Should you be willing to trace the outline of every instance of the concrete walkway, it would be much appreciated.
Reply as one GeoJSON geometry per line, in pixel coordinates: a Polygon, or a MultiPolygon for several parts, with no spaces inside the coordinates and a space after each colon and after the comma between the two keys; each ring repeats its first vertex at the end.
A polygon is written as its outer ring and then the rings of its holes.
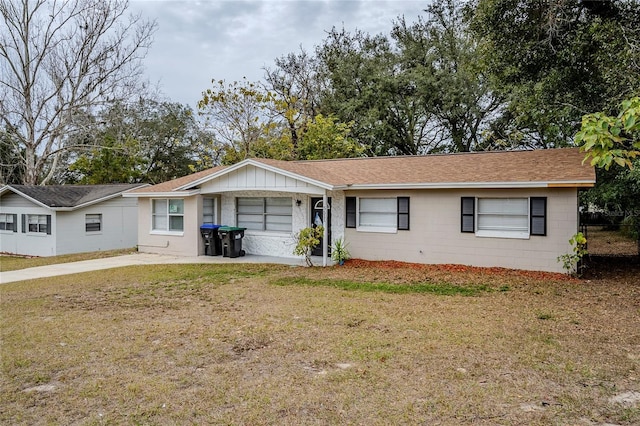
{"type": "MultiPolygon", "coordinates": [[[[294,266],[306,266],[303,258],[287,258],[264,256],[248,255],[236,258],[230,258],[219,256],[209,256],[187,257],[142,253],[134,254],[98,259],[42,266],[13,271],[0,272],[0,283],[3,284],[18,281],[57,276],[129,266],[136,265],[171,264],[183,264],[206,263],[218,264],[231,263],[249,263],[282,264],[294,266]]],[[[313,258],[314,265],[322,265],[322,258],[313,258]]]]}

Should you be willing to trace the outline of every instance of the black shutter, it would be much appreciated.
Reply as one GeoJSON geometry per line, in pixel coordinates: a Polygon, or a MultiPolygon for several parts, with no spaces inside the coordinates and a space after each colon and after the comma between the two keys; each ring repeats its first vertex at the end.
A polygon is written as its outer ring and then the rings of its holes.
{"type": "Polygon", "coordinates": [[[409,197],[397,197],[397,230],[409,230],[410,220],[410,214],[409,216],[410,208],[410,204],[409,197]]]}
{"type": "Polygon", "coordinates": [[[346,228],[356,228],[356,197],[346,197],[346,228]]]}
{"type": "Polygon", "coordinates": [[[474,233],[475,231],[474,215],[475,211],[475,197],[461,197],[461,232],[474,233]]]}
{"type": "Polygon", "coordinates": [[[46,215],[47,234],[50,235],[52,234],[51,215],[46,215]]]}
{"type": "Polygon", "coordinates": [[[26,233],[26,215],[22,213],[21,218],[22,233],[26,233]]]}
{"type": "Polygon", "coordinates": [[[13,232],[18,232],[18,216],[17,214],[13,214],[13,232]]]}
{"type": "Polygon", "coordinates": [[[547,197],[530,197],[530,235],[535,235],[546,236],[547,231],[546,228],[546,217],[547,197]]]}

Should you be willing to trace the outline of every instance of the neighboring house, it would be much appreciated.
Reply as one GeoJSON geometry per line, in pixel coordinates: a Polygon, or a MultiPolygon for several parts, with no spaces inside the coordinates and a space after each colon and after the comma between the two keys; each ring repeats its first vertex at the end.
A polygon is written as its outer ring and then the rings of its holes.
{"type": "Polygon", "coordinates": [[[228,167],[217,167],[175,180],[128,192],[124,197],[138,197],[138,245],[140,251],[190,256],[203,255],[204,245],[198,229],[203,222],[248,228],[243,241],[243,249],[250,254],[293,257],[294,233],[319,221],[328,225],[321,249],[315,253],[324,256],[325,264],[331,241],[343,237],[353,257],[374,260],[394,260],[432,264],[459,264],[550,271],[563,271],[557,257],[572,250],[568,241],[578,230],[578,190],[595,184],[595,168],[583,163],[584,155],[577,149],[552,149],[548,150],[468,153],[404,157],[385,157],[291,162],[262,159],[249,159],[228,167]]]}
{"type": "Polygon", "coordinates": [[[0,252],[25,255],[45,256],[133,247],[137,244],[137,200],[121,197],[124,192],[147,185],[139,184],[116,184],[112,185],[55,185],[47,186],[25,185],[8,185],[0,188],[0,252]]]}

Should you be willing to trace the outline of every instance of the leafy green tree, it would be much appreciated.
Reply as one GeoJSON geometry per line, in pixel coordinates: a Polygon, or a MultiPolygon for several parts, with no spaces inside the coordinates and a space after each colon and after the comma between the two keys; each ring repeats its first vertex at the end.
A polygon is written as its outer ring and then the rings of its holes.
{"type": "Polygon", "coordinates": [[[364,148],[355,140],[350,137],[350,123],[339,123],[335,116],[324,117],[321,113],[312,120],[309,120],[304,133],[300,142],[297,159],[306,160],[327,159],[357,157],[363,154],[364,148]]]}
{"type": "Polygon", "coordinates": [[[620,104],[619,113],[615,116],[610,116],[603,112],[588,114],[583,117],[581,130],[577,133],[575,141],[586,154],[584,159],[597,167],[597,184],[583,195],[583,202],[594,205],[625,218],[628,223],[635,225],[635,234],[638,239],[638,247],[640,255],[640,96],[624,101],[620,104]]]}
{"type": "Polygon", "coordinates": [[[139,147],[135,140],[129,138],[125,140],[118,140],[112,134],[106,133],[103,138],[100,145],[82,154],[70,165],[66,180],[75,183],[84,184],[136,183],[143,180],[142,171],[144,160],[138,156],[139,147]]]}
{"type": "Polygon", "coordinates": [[[621,102],[619,114],[615,116],[610,116],[603,112],[592,113],[584,116],[580,131],[576,134],[575,141],[587,155],[586,159],[591,158],[591,164],[608,170],[614,162],[623,167],[633,168],[633,160],[640,155],[640,96],[621,102]]]}
{"type": "Polygon", "coordinates": [[[481,54],[478,59],[486,69],[494,90],[506,98],[508,106],[500,124],[498,138],[521,141],[530,146],[543,148],[569,145],[580,126],[580,117],[587,112],[608,110],[640,89],[640,3],[630,0],[600,2],[576,0],[554,0],[542,2],[537,0],[477,0],[471,14],[471,28],[481,39],[481,54]]]}
{"type": "Polygon", "coordinates": [[[453,0],[447,0],[429,5],[426,10],[428,16],[408,25],[404,19],[400,19],[394,26],[392,34],[398,45],[400,63],[404,72],[401,78],[408,75],[412,84],[416,87],[415,96],[421,99],[425,107],[423,120],[431,125],[431,132],[437,136],[438,143],[436,146],[447,151],[464,152],[483,148],[484,136],[504,100],[491,90],[488,78],[483,71],[478,61],[479,51],[478,44],[473,34],[468,31],[463,9],[453,0]]]}
{"type": "Polygon", "coordinates": [[[412,136],[414,132],[403,126],[409,121],[414,124],[417,120],[406,120],[410,116],[417,117],[423,115],[418,111],[423,107],[413,102],[411,95],[414,90],[409,81],[401,82],[395,79],[397,59],[387,37],[382,35],[371,36],[361,31],[351,33],[333,28],[321,46],[316,49],[319,65],[319,77],[323,85],[321,96],[320,112],[325,115],[335,114],[339,121],[346,123],[353,122],[351,135],[367,148],[367,155],[416,154],[421,150],[412,136]]]}
{"type": "Polygon", "coordinates": [[[271,111],[274,96],[257,85],[245,80],[228,84],[222,80],[213,83],[214,87],[203,92],[203,97],[198,103],[199,112],[206,120],[207,127],[213,134],[222,152],[221,160],[223,164],[231,164],[254,156],[254,149],[257,145],[265,143],[264,138],[273,135],[278,129],[278,124],[271,111]]]}
{"type": "Polygon", "coordinates": [[[295,156],[298,148],[298,143],[307,121],[317,115],[319,99],[319,82],[317,74],[317,60],[301,48],[299,53],[292,53],[275,59],[275,68],[265,68],[265,89],[273,95],[271,111],[282,119],[288,131],[288,138],[291,142],[292,155],[295,156]]]}
{"type": "Polygon", "coordinates": [[[72,158],[69,171],[62,180],[89,184],[125,182],[140,182],[157,183],[183,176],[208,166],[202,159],[210,153],[211,137],[200,129],[200,124],[190,108],[179,103],[163,102],[146,99],[131,104],[117,103],[95,119],[98,128],[82,136],[90,140],[83,145],[93,147],[72,158]]]}

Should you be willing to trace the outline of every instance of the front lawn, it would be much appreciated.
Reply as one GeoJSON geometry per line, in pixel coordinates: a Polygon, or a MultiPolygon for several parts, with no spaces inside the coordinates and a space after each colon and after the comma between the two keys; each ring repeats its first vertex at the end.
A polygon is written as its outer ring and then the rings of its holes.
{"type": "Polygon", "coordinates": [[[351,424],[381,425],[398,424],[563,425],[640,424],[640,276],[636,272],[578,281],[561,276],[491,269],[352,262],[345,267],[319,268],[230,264],[141,266],[0,285],[1,345],[0,424],[215,424],[252,425],[351,424]]]}
{"type": "Polygon", "coordinates": [[[119,256],[138,252],[134,247],[127,249],[123,249],[100,251],[53,256],[45,257],[19,256],[8,254],[0,254],[0,272],[12,271],[34,267],[65,263],[104,258],[119,256]]]}

